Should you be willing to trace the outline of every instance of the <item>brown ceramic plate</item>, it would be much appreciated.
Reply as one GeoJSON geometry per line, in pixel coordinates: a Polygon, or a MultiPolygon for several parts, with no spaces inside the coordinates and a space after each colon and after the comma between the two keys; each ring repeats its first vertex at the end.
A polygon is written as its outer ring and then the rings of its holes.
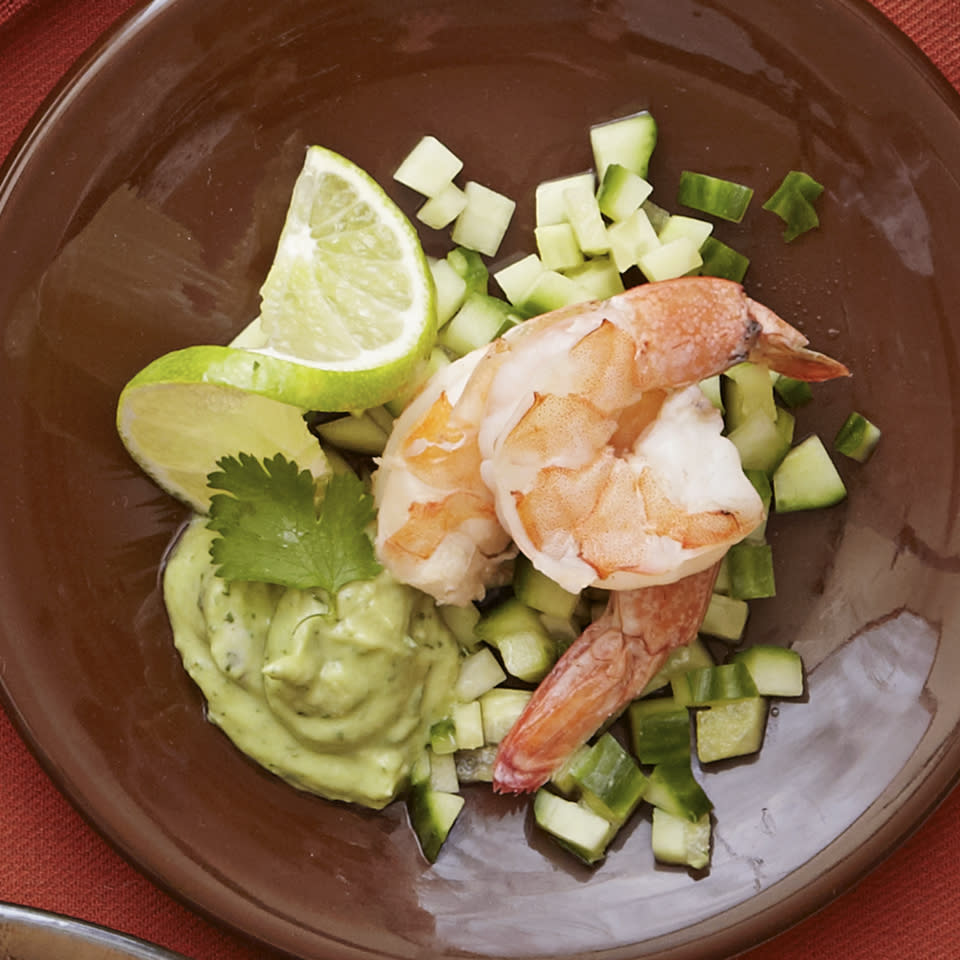
{"type": "Polygon", "coordinates": [[[0,663],[7,707],[55,780],[100,830],[158,883],[228,925],[303,958],[503,956],[720,957],[751,945],[820,906],[878,862],[952,788],[960,768],[957,520],[960,486],[960,273],[955,269],[960,203],[960,113],[956,95],[908,42],[861,0],[771,4],[768,0],[528,0],[524,2],[159,0],[124,22],[58,91],[6,169],[0,197],[0,413],[4,446],[0,663]],[[830,438],[852,407],[884,427],[883,444],[869,465],[841,464],[851,496],[831,511],[778,518],[772,527],[781,593],[755,609],[750,638],[800,649],[810,669],[808,702],[780,705],[760,757],[705,774],[717,821],[713,866],[706,877],[653,866],[646,818],[639,817],[599,869],[580,868],[532,833],[525,804],[471,789],[465,814],[435,867],[425,866],[398,805],[379,816],[300,794],[248,762],[204,718],[202,700],[179,666],[157,590],[158,564],[184,513],[135,470],[113,432],[114,406],[123,382],[159,353],[191,342],[223,342],[251,318],[305,144],[320,142],[355,159],[412,208],[389,174],[418,136],[433,132],[468,159],[470,176],[520,199],[504,256],[529,249],[534,182],[589,167],[588,125],[648,106],[662,126],[651,177],[668,206],[684,167],[750,182],[759,195],[744,224],[717,233],[752,257],[748,288],[853,368],[853,380],[824,388],[800,425],[830,438]],[[759,203],[791,168],[806,169],[826,184],[820,230],[788,246],[759,203]]]}
{"type": "Polygon", "coordinates": [[[6,960],[54,960],[68,957],[72,960],[186,960],[180,956],[140,940],[103,927],[64,916],[21,906],[0,902],[0,956],[6,960]]]}

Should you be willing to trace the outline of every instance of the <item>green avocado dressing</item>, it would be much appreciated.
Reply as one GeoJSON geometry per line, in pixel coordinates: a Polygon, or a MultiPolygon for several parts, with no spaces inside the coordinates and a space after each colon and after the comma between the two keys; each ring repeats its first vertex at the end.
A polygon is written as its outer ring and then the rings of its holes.
{"type": "Polygon", "coordinates": [[[164,597],[176,645],[188,673],[206,697],[208,716],[245,754],[300,789],[378,809],[390,802],[407,782],[412,765],[423,752],[432,723],[448,714],[459,665],[459,646],[441,620],[431,600],[383,572],[374,580],[352,582],[338,592],[335,612],[323,591],[297,590],[262,583],[228,582],[216,577],[208,551],[214,535],[199,516],[189,524],[168,559],[163,580],[164,597]]]}

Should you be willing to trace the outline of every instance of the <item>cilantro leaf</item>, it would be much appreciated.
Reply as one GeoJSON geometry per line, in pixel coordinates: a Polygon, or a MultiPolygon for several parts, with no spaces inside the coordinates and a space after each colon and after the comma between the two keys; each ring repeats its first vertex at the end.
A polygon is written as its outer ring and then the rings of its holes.
{"type": "Polygon", "coordinates": [[[227,580],[258,581],[305,589],[319,587],[334,596],[341,587],[355,580],[372,579],[380,570],[366,528],[375,516],[372,498],[354,473],[334,474],[329,480],[318,508],[315,504],[315,480],[311,473],[279,454],[262,462],[243,452],[237,457],[227,456],[217,461],[218,471],[208,475],[208,487],[226,492],[212,495],[207,526],[221,535],[212,542],[210,552],[220,577],[227,580]]]}

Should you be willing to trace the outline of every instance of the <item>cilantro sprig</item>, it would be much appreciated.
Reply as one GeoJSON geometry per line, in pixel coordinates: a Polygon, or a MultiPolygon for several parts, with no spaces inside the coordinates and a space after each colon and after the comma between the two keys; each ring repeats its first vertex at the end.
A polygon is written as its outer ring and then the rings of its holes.
{"type": "Polygon", "coordinates": [[[244,452],[237,457],[227,455],[216,462],[219,470],[208,475],[208,487],[225,492],[212,495],[207,526],[219,534],[209,549],[219,577],[232,581],[258,581],[303,589],[322,588],[333,598],[340,588],[351,581],[373,579],[381,570],[366,530],[375,514],[372,498],[355,474],[347,472],[332,475],[317,506],[315,480],[311,473],[280,454],[262,461],[244,452]]]}

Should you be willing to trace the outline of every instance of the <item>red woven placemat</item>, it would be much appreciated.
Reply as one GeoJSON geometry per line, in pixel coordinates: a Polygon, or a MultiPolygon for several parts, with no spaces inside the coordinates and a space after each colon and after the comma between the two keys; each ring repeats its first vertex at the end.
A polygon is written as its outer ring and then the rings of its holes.
{"type": "MultiPolygon", "coordinates": [[[[110,926],[163,945],[198,960],[266,960],[273,955],[211,925],[156,888],[110,848],[55,789],[17,735],[8,718],[0,712],[0,898],[66,914],[110,926]]],[[[960,791],[955,791],[913,838],[867,878],[818,915],[746,955],[748,960],[958,960],[960,951],[960,791]]],[[[38,106],[73,62],[134,4],[127,0],[0,0],[0,157],[6,155],[38,106]]],[[[960,89],[960,0],[873,0],[874,4],[920,46],[953,85],[960,89]]]]}

